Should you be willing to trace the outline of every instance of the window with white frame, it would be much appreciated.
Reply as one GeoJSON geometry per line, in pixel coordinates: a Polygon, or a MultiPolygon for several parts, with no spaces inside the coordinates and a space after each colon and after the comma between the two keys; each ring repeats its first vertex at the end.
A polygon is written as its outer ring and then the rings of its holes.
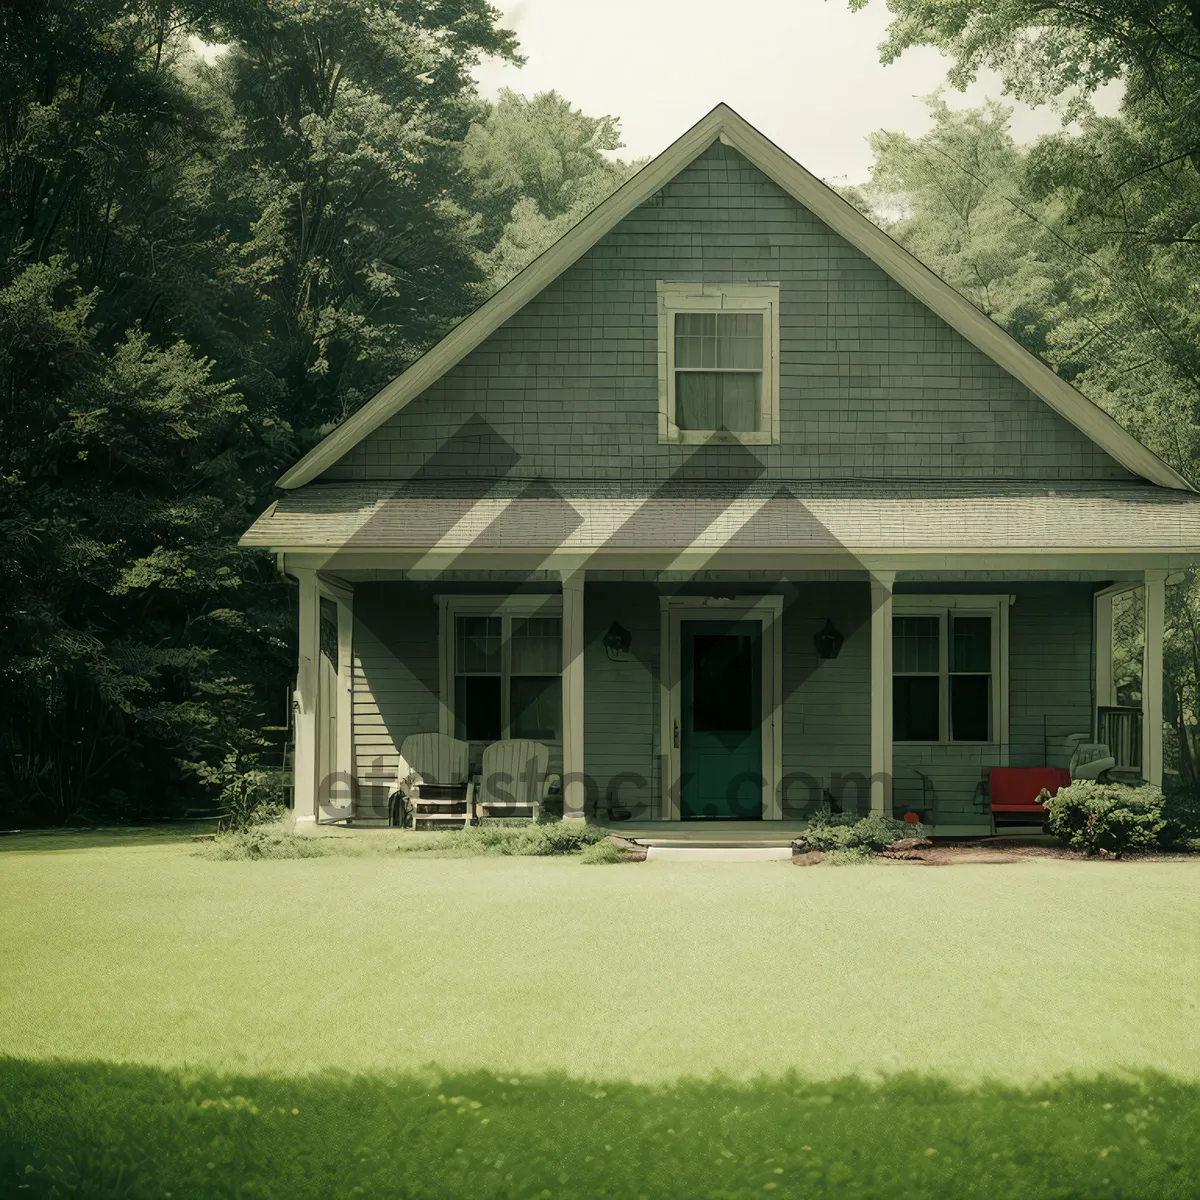
{"type": "Polygon", "coordinates": [[[562,631],[561,600],[555,596],[519,599],[476,597],[442,597],[442,691],[446,731],[463,740],[488,742],[508,738],[526,738],[546,742],[561,741],[562,688],[562,631]]]}
{"type": "Polygon", "coordinates": [[[735,284],[674,283],[658,281],[660,441],[690,443],[724,441],[763,445],[778,441],[778,401],[779,285],[775,283],[735,284]]]}
{"type": "Polygon", "coordinates": [[[893,692],[893,741],[898,742],[937,743],[997,743],[1005,741],[1004,664],[1007,652],[1007,597],[894,597],[893,604],[892,684],[893,692]]]}

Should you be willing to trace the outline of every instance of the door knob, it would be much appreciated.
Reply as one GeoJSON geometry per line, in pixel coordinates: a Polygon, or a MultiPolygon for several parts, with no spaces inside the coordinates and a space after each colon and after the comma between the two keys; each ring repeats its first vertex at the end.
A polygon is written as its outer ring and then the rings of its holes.
{"type": "Polygon", "coordinates": [[[680,744],[679,727],[678,719],[673,722],[673,742],[674,748],[679,748],[680,744]]]}

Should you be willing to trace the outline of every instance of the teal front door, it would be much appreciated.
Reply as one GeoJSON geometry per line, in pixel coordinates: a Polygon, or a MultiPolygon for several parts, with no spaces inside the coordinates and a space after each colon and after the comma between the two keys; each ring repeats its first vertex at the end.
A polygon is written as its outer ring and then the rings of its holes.
{"type": "Polygon", "coordinates": [[[762,772],[762,625],[756,620],[690,620],[680,622],[681,703],[680,708],[680,814],[682,819],[754,820],[762,818],[764,780],[762,772]]]}

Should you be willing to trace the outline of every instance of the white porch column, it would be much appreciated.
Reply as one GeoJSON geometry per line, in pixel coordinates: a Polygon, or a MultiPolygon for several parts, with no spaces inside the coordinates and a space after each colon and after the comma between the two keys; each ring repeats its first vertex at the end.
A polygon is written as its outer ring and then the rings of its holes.
{"type": "Polygon", "coordinates": [[[562,637],[563,659],[562,685],[563,765],[563,819],[585,819],[584,744],[584,591],[585,570],[578,569],[561,572],[562,598],[562,637]]]}
{"type": "MultiPolygon", "coordinates": [[[[1113,702],[1112,669],[1112,593],[1106,590],[1095,595],[1094,602],[1095,667],[1096,689],[1095,703],[1097,708],[1111,706],[1113,702]]],[[[1097,736],[1099,731],[1097,727],[1094,731],[1097,736]]]]}
{"type": "Polygon", "coordinates": [[[1163,780],[1163,693],[1164,687],[1163,644],[1165,624],[1165,602],[1166,570],[1148,568],[1144,574],[1145,619],[1142,679],[1142,774],[1149,783],[1161,787],[1163,780]]]}
{"type": "Polygon", "coordinates": [[[317,731],[319,633],[319,599],[317,571],[307,568],[292,568],[287,572],[297,578],[299,595],[299,648],[297,676],[293,702],[294,730],[294,817],[298,829],[315,828],[318,810],[317,751],[316,743],[317,731]]]}
{"type": "Polygon", "coordinates": [[[337,604],[338,672],[334,714],[323,713],[317,718],[321,728],[327,731],[332,714],[335,734],[330,758],[333,768],[324,799],[332,810],[328,815],[337,819],[353,815],[356,794],[353,749],[353,658],[354,586],[322,580],[317,594],[326,594],[337,604]]]}
{"type": "Polygon", "coordinates": [[[892,595],[895,572],[872,572],[870,577],[871,607],[871,778],[870,785],[871,811],[892,816],[893,741],[892,718],[892,595]]]}

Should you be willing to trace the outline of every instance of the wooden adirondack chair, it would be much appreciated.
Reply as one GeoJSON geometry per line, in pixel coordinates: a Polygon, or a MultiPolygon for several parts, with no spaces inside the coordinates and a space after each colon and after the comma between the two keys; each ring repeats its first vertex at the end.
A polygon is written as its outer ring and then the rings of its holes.
{"type": "Polygon", "coordinates": [[[476,792],[475,810],[479,817],[523,815],[527,809],[531,819],[537,821],[545,798],[559,780],[557,775],[548,775],[549,750],[543,743],[523,739],[509,739],[493,743],[484,750],[479,785],[476,792]]]}
{"type": "Polygon", "coordinates": [[[401,811],[408,812],[415,830],[423,825],[441,827],[456,825],[469,826],[473,818],[474,781],[468,779],[469,743],[442,734],[424,733],[408,736],[402,744],[398,772],[389,807],[392,825],[398,824],[401,811]]]}

